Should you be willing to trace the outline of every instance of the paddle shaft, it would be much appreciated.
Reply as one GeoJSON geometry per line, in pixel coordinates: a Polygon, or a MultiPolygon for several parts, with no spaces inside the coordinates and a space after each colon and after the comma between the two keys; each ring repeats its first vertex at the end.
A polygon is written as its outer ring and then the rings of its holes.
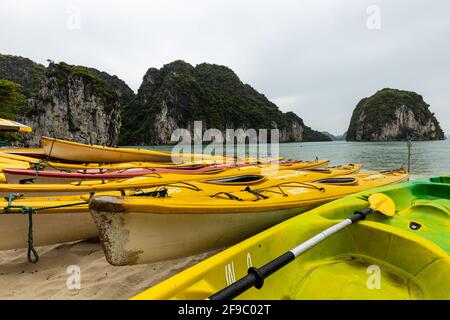
{"type": "Polygon", "coordinates": [[[352,224],[364,219],[369,213],[373,212],[373,208],[367,208],[363,210],[355,212],[354,216],[336,224],[329,228],[323,231],[304,242],[280,256],[259,268],[250,267],[248,271],[248,275],[229,286],[209,297],[209,300],[228,300],[233,299],[254,286],[255,288],[260,289],[264,286],[264,279],[294,260],[300,255],[312,248],[334,234],[352,224]]]}

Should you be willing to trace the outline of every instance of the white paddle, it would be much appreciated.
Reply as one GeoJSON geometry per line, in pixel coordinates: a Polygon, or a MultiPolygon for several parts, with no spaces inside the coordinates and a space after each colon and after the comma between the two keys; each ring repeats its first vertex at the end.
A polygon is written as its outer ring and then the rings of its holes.
{"type": "Polygon", "coordinates": [[[213,295],[208,299],[213,300],[226,300],[235,298],[252,287],[260,289],[264,286],[264,279],[294,260],[300,255],[312,248],[334,234],[350,225],[365,219],[367,215],[375,211],[387,216],[395,216],[395,204],[392,199],[384,194],[378,193],[370,196],[368,200],[370,207],[360,211],[355,211],[353,216],[323,231],[280,256],[259,268],[250,267],[248,271],[248,275],[242,278],[236,282],[213,295]]]}

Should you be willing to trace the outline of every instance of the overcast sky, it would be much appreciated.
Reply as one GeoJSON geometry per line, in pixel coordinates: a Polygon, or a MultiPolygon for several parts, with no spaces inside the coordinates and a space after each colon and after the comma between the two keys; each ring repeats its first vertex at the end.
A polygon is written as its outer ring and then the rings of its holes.
{"type": "Polygon", "coordinates": [[[182,59],[192,64],[206,62],[226,65],[235,71],[242,80],[264,94],[284,111],[294,111],[313,129],[342,133],[347,130],[352,111],[359,100],[385,87],[411,90],[422,94],[446,132],[450,132],[450,1],[392,0],[381,1],[349,0],[235,1],[231,0],[95,1],[1,0],[0,19],[0,53],[24,56],[47,65],[46,59],[93,67],[117,75],[136,91],[148,67],[160,67],[176,59],[182,59]]]}

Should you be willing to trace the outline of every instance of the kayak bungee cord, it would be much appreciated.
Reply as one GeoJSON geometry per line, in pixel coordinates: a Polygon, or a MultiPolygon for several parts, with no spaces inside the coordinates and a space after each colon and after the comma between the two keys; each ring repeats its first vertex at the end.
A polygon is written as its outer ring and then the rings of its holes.
{"type": "Polygon", "coordinates": [[[256,196],[257,198],[256,200],[264,199],[268,199],[269,197],[260,193],[260,192],[256,190],[253,190],[249,187],[251,186],[247,186],[243,191],[249,192],[250,193],[256,196]]]}
{"type": "Polygon", "coordinates": [[[133,179],[140,178],[144,178],[152,176],[156,176],[156,178],[164,178],[157,172],[154,172],[147,174],[141,177],[128,177],[123,179],[119,179],[114,181],[116,183],[121,183],[126,182],[133,179]]]}
{"type": "Polygon", "coordinates": [[[135,190],[137,191],[136,193],[131,195],[132,196],[155,197],[153,198],[163,198],[168,196],[168,190],[166,187],[162,187],[161,189],[156,188],[156,190],[155,191],[145,192],[142,190],[135,190]]]}
{"type": "MultiPolygon", "coordinates": [[[[256,189],[251,189],[249,185],[244,189],[240,191],[248,192],[253,195],[257,197],[254,201],[263,200],[270,198],[262,193],[263,192],[281,194],[285,197],[289,195],[281,188],[284,187],[289,188],[300,187],[309,188],[317,190],[321,192],[325,192],[325,188],[316,186],[311,184],[299,182],[285,182],[279,184],[262,188],[256,189]],[[280,192],[269,190],[267,190],[271,188],[277,188],[280,192]]],[[[219,192],[209,196],[213,198],[219,195],[226,195],[229,199],[239,201],[245,201],[231,192],[219,192]]]]}
{"type": "Polygon", "coordinates": [[[239,197],[232,194],[233,193],[222,191],[224,192],[219,192],[215,194],[209,196],[212,198],[213,198],[219,195],[226,195],[229,199],[239,201],[243,201],[243,199],[239,198],[239,197]]]}
{"type": "MultiPolygon", "coordinates": [[[[200,191],[204,190],[198,187],[193,184],[187,182],[179,181],[181,182],[177,182],[171,183],[158,185],[151,187],[153,188],[157,188],[161,187],[163,188],[170,187],[179,188],[183,188],[195,191],[200,191]]],[[[134,190],[137,192],[146,193],[141,189],[135,188],[134,190]]],[[[129,196],[132,196],[136,194],[133,194],[129,196]]],[[[152,190],[150,193],[153,192],[152,190]]]]}
{"type": "MultiPolygon", "coordinates": [[[[325,192],[326,191],[324,187],[318,187],[314,185],[308,183],[302,182],[285,182],[278,184],[258,189],[256,189],[256,191],[261,192],[265,192],[272,193],[281,194],[286,197],[289,195],[282,189],[282,187],[289,188],[294,188],[301,187],[306,188],[315,189],[321,192],[325,192]],[[279,192],[272,190],[267,190],[271,188],[276,188],[280,191],[279,192]]],[[[246,191],[248,190],[243,190],[246,191]]]]}

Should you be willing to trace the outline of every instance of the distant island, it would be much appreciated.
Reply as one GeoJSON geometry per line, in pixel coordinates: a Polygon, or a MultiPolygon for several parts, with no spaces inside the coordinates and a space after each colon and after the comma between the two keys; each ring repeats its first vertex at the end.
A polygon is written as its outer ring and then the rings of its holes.
{"type": "Polygon", "coordinates": [[[226,66],[204,63],[194,66],[180,60],[168,64],[160,69],[149,68],[136,95],[122,79],[93,68],[49,61],[48,68],[23,57],[0,54],[0,94],[3,98],[14,97],[14,103],[4,103],[5,115],[33,127],[34,134],[23,136],[7,136],[6,138],[29,147],[39,145],[40,136],[44,135],[86,143],[112,146],[117,145],[146,145],[169,144],[172,131],[177,128],[184,128],[192,130],[194,120],[202,120],[204,129],[215,128],[221,130],[242,128],[267,129],[278,128],[280,132],[280,142],[318,141],[331,141],[330,137],[307,126],[299,116],[292,112],[284,113],[273,103],[249,85],[242,83],[236,74],[226,66]]]}
{"type": "Polygon", "coordinates": [[[348,133],[345,133],[341,135],[334,135],[331,133],[326,131],[322,131],[322,133],[328,136],[329,136],[332,141],[345,141],[346,139],[346,134],[348,133]]]}
{"type": "Polygon", "coordinates": [[[429,106],[423,99],[422,96],[414,92],[386,88],[377,92],[373,95],[360,101],[354,110],[346,137],[347,141],[373,141],[410,140],[441,140],[445,139],[444,133],[441,128],[439,123],[434,114],[430,111],[429,106]]]}

